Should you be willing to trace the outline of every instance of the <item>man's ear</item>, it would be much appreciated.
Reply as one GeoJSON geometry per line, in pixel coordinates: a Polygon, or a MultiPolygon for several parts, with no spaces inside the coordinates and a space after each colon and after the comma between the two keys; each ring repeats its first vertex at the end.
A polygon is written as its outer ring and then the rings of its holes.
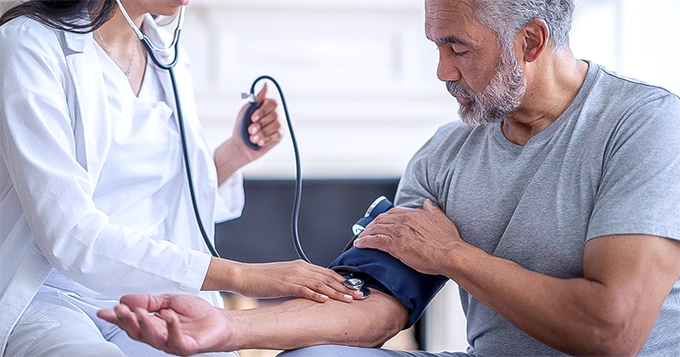
{"type": "Polygon", "coordinates": [[[539,58],[542,53],[548,46],[550,35],[549,29],[545,21],[536,18],[531,20],[518,32],[519,40],[522,45],[522,52],[525,62],[532,62],[539,58]]]}

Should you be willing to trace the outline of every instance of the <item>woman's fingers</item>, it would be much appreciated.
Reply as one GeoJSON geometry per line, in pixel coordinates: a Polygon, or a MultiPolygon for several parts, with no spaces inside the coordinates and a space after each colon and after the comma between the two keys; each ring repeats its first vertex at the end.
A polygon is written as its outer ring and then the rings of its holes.
{"type": "Polygon", "coordinates": [[[332,299],[345,302],[350,302],[356,298],[361,298],[362,294],[348,288],[344,285],[345,278],[331,270],[306,263],[300,262],[298,266],[300,271],[298,274],[305,277],[298,282],[298,286],[294,287],[297,296],[308,298],[316,301],[323,302],[332,299]]]}
{"type": "Polygon", "coordinates": [[[275,101],[271,99],[266,99],[258,110],[253,113],[252,121],[253,122],[248,129],[248,133],[251,135],[250,139],[262,147],[271,142],[279,142],[282,136],[281,127],[281,123],[278,117],[276,110],[277,105],[275,101]]]}

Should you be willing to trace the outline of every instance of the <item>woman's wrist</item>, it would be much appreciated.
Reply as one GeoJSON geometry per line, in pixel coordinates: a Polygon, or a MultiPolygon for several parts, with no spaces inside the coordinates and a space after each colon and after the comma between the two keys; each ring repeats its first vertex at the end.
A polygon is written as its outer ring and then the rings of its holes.
{"type": "Polygon", "coordinates": [[[214,157],[214,161],[218,175],[218,184],[221,184],[225,181],[239,169],[247,164],[249,160],[234,143],[232,137],[222,144],[215,150],[214,157]]]}
{"type": "Polygon", "coordinates": [[[243,263],[233,261],[214,257],[211,257],[211,259],[201,290],[216,291],[224,291],[236,293],[240,293],[242,289],[242,283],[240,278],[243,277],[243,263]]]}

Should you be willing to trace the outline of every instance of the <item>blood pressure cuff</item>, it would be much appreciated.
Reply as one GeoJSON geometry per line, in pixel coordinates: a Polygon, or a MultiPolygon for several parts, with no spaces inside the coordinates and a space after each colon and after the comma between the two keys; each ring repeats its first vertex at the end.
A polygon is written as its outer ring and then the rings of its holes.
{"type": "Polygon", "coordinates": [[[330,268],[335,266],[344,265],[356,267],[369,276],[364,282],[364,286],[376,289],[382,292],[393,296],[402,302],[409,311],[409,327],[418,320],[432,299],[448,280],[446,276],[422,274],[404,264],[399,260],[384,252],[373,249],[360,249],[352,247],[331,263],[330,268]]]}

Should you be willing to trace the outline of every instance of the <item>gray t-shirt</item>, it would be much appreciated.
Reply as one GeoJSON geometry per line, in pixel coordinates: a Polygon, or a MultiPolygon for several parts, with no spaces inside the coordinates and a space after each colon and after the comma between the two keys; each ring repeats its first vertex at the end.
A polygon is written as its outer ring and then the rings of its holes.
{"type": "MultiPolygon", "coordinates": [[[[680,99],[666,90],[621,77],[590,62],[585,82],[571,105],[553,124],[521,146],[509,142],[501,132],[500,125],[469,126],[457,121],[443,126],[413,157],[400,183],[396,199],[398,206],[421,207],[424,199],[429,198],[439,205],[458,228],[462,239],[492,255],[513,261],[530,270],[558,278],[583,278],[583,252],[586,241],[601,236],[619,234],[647,234],[680,240],[680,99]]],[[[537,355],[562,355],[530,337],[461,288],[460,293],[464,311],[468,321],[467,333],[470,346],[467,353],[480,356],[537,355]]],[[[666,300],[641,355],[680,355],[680,279],[666,300]]]]}

